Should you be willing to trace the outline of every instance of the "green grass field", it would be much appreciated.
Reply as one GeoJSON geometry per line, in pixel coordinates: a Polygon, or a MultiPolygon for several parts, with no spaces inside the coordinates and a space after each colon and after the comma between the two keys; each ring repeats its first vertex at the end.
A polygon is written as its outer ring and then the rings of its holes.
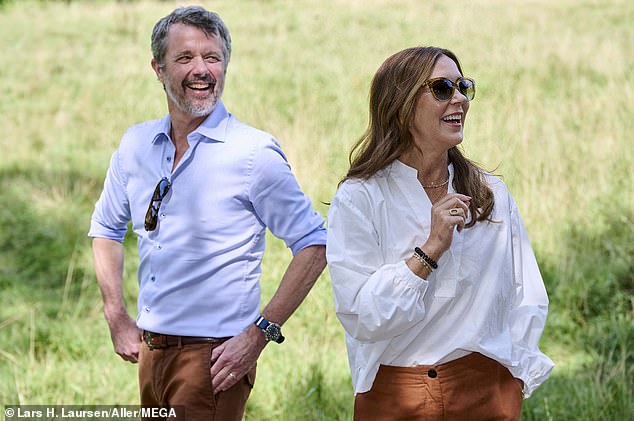
{"type": "MultiPolygon", "coordinates": [[[[452,49],[461,59],[465,73],[478,81],[478,92],[467,121],[464,149],[469,156],[505,178],[521,209],[552,301],[541,347],[557,364],[551,377],[524,405],[523,420],[629,420],[634,418],[634,201],[633,189],[634,111],[634,3],[628,1],[564,0],[556,1],[484,0],[448,2],[408,0],[234,1],[200,2],[221,14],[232,32],[233,50],[224,97],[228,109],[243,121],[277,135],[302,186],[323,216],[347,165],[348,150],[367,124],[367,99],[371,77],[384,59],[401,48],[417,45],[436,45],[452,49]]],[[[2,121],[0,177],[0,404],[137,404],[136,366],[124,362],[113,352],[93,271],[88,228],[93,205],[100,192],[109,158],[127,126],[166,114],[165,96],[151,69],[149,39],[154,22],[183,2],[87,1],[40,2],[0,0],[0,115],[2,121]]],[[[281,346],[268,346],[259,361],[258,378],[247,408],[246,420],[351,420],[353,399],[342,328],[335,317],[329,278],[325,272],[301,308],[284,327],[288,340],[281,346]]],[[[270,237],[264,263],[263,301],[272,294],[291,255],[280,241],[270,237]]],[[[130,310],[136,312],[136,239],[126,238],[125,292],[130,310]]]]}

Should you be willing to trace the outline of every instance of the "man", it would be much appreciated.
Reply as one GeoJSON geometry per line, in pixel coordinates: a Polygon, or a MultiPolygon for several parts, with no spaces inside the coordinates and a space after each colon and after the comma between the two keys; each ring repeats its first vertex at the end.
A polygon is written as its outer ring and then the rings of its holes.
{"type": "Polygon", "coordinates": [[[229,32],[218,15],[199,7],[178,8],[157,23],[152,34],[153,68],[166,93],[169,114],[161,120],[145,122],[129,129],[112,157],[102,193],[93,213],[89,236],[93,237],[95,269],[104,303],[104,311],[116,353],[129,362],[138,362],[141,403],[145,406],[184,406],[188,419],[241,420],[255,376],[255,362],[268,341],[282,342],[281,326],[301,303],[325,266],[325,231],[322,217],[312,210],[309,199],[302,193],[277,142],[270,135],[243,124],[227,112],[221,100],[231,49],[229,32]],[[275,236],[283,239],[294,255],[273,297],[260,315],[259,280],[267,226],[275,236]],[[136,324],[125,310],[122,291],[123,241],[129,220],[138,239],[140,263],[138,273],[140,286],[136,324]]]}

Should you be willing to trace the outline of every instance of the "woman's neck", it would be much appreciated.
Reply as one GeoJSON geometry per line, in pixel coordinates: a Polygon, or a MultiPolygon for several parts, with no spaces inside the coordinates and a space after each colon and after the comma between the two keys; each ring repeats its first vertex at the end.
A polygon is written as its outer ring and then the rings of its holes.
{"type": "Polygon", "coordinates": [[[399,160],[405,164],[417,170],[418,175],[418,179],[423,186],[435,186],[445,182],[448,178],[448,166],[449,160],[447,151],[440,153],[426,152],[424,153],[416,147],[412,147],[400,156],[399,160]]]}

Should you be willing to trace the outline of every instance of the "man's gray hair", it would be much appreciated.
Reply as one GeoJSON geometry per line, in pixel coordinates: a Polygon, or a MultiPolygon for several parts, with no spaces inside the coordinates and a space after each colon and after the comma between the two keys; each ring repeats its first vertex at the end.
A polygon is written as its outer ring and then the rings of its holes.
{"type": "Polygon", "coordinates": [[[199,6],[189,6],[175,9],[173,12],[159,20],[154,27],[151,38],[151,42],[153,57],[161,67],[165,64],[164,62],[167,45],[167,37],[169,29],[172,25],[178,23],[193,26],[200,29],[208,35],[215,35],[219,37],[222,42],[224,65],[225,71],[229,62],[231,53],[231,38],[227,27],[218,14],[207,10],[199,6]]]}

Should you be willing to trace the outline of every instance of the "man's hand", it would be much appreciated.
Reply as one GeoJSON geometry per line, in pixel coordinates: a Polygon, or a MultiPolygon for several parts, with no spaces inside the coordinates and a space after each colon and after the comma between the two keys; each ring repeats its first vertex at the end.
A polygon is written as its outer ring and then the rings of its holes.
{"type": "MultiPolygon", "coordinates": [[[[262,313],[266,318],[282,325],[296,309],[306,296],[326,265],[325,246],[321,245],[313,245],[300,250],[292,259],[282,279],[279,287],[262,313]]],[[[215,393],[227,390],[239,381],[254,365],[267,342],[261,329],[252,323],[245,331],[213,349],[211,358],[212,366],[210,371],[212,379],[212,386],[215,393]]]]}
{"type": "Polygon", "coordinates": [[[130,318],[128,314],[120,315],[108,320],[112,342],[113,342],[115,352],[123,359],[132,363],[137,363],[140,348],[142,332],[136,325],[133,319],[130,318]]]}
{"type": "Polygon", "coordinates": [[[262,331],[254,325],[252,325],[240,334],[230,339],[213,349],[211,359],[212,365],[210,371],[214,393],[222,392],[227,390],[237,383],[255,364],[260,354],[266,345],[266,340],[262,331]]]}
{"type": "Polygon", "coordinates": [[[127,312],[124,304],[122,283],[123,279],[124,248],[122,244],[114,240],[96,237],[93,241],[93,251],[96,274],[104,304],[104,315],[108,324],[115,351],[122,359],[134,363],[138,362],[138,357],[141,338],[141,332],[127,312]]]}

